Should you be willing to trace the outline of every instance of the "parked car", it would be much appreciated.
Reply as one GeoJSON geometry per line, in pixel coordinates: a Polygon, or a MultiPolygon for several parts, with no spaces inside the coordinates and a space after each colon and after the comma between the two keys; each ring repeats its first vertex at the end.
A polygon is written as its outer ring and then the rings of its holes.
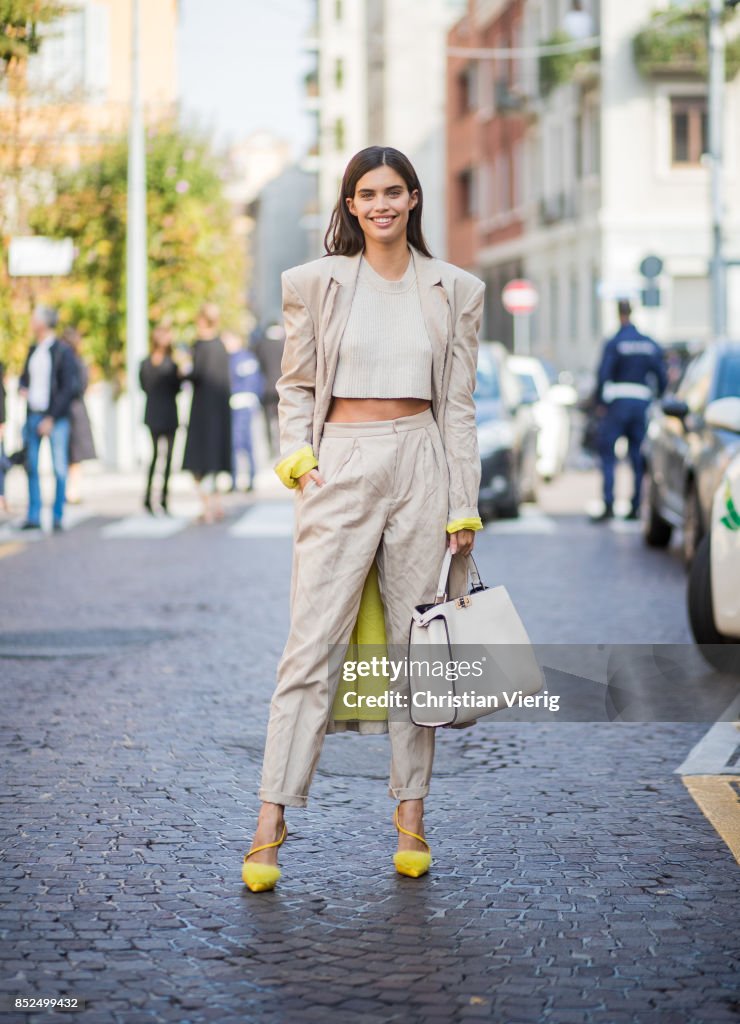
{"type": "MultiPolygon", "coordinates": [[[[740,671],[740,526],[740,451],[730,463],[714,496],[708,529],[698,546],[690,570],[687,598],[689,618],[693,635],[709,662],[722,670],[740,671]]],[[[740,397],[727,397],[713,402],[706,409],[705,420],[719,429],[729,430],[740,440],[740,397]]]]}
{"type": "Polygon", "coordinates": [[[712,402],[728,397],[740,397],[740,342],[713,343],[689,363],[675,392],[653,406],[643,449],[646,461],[643,497],[643,525],[645,542],[651,547],[667,547],[675,527],[683,527],[683,551],[685,562],[689,566],[711,520],[711,510],[717,488],[739,443],[737,434],[706,418],[706,411],[712,402]]]}
{"type": "Polygon", "coordinates": [[[549,482],[563,470],[570,445],[571,429],[569,407],[577,403],[577,394],[574,388],[553,381],[547,367],[536,357],[510,356],[509,366],[517,376],[521,384],[523,402],[531,405],[535,422],[538,428],[536,465],[539,477],[549,482]]]}
{"type": "Polygon", "coordinates": [[[521,385],[509,365],[510,355],[500,343],[482,342],[479,347],[476,388],[474,394],[479,447],[481,459],[481,481],[479,499],[479,510],[482,518],[500,517],[505,518],[518,516],[520,502],[536,499],[536,461],[537,427],[530,407],[523,403],[521,385]]]}

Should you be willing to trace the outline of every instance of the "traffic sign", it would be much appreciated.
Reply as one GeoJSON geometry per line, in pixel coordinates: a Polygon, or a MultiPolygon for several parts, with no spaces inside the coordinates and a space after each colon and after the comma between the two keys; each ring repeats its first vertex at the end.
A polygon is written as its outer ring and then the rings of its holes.
{"type": "Polygon", "coordinates": [[[649,279],[653,279],[657,277],[662,273],[663,267],[663,261],[657,255],[649,255],[643,259],[640,265],[640,273],[645,277],[649,279]]]}
{"type": "Polygon", "coordinates": [[[524,315],[531,314],[538,305],[539,297],[536,287],[531,281],[524,279],[514,279],[505,286],[502,292],[502,302],[506,311],[514,315],[524,315]]]}
{"type": "Polygon", "coordinates": [[[10,242],[8,258],[8,272],[10,276],[66,276],[71,272],[75,256],[74,240],[68,238],[59,240],[38,236],[13,237],[10,242]]]}

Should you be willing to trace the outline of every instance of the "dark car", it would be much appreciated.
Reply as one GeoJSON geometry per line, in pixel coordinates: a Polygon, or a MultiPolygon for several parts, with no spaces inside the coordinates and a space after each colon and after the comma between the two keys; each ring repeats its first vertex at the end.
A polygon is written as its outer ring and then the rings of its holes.
{"type": "Polygon", "coordinates": [[[719,398],[740,396],[740,342],[722,342],[711,345],[689,362],[675,391],[653,407],[644,446],[646,465],[643,498],[643,522],[645,542],[652,547],[667,547],[674,527],[683,528],[683,551],[685,562],[689,566],[700,541],[710,525],[713,498],[730,458],[739,447],[736,433],[706,425],[703,413],[709,403],[719,398]]]}
{"type": "Polygon", "coordinates": [[[474,395],[481,465],[481,481],[479,497],[479,511],[483,519],[494,517],[509,518],[518,516],[520,501],[535,500],[537,429],[531,409],[523,400],[521,385],[516,376],[507,366],[508,354],[505,348],[498,343],[482,342],[479,348],[476,389],[474,395]]]}

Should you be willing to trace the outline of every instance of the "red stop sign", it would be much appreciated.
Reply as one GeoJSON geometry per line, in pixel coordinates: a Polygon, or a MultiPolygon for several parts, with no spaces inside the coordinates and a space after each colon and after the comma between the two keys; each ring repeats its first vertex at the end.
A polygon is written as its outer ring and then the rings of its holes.
{"type": "Polygon", "coordinates": [[[512,314],[531,314],[537,306],[539,298],[536,287],[531,281],[524,279],[516,279],[509,282],[502,291],[502,302],[506,310],[512,314]]]}

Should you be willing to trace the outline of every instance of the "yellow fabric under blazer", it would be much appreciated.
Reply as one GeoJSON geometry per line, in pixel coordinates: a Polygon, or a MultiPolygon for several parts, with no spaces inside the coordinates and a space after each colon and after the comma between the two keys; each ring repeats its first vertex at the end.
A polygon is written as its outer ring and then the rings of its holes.
{"type": "MultiPolygon", "coordinates": [[[[297,477],[316,466],[324,424],[330,406],[340,343],[351,309],[361,253],[351,256],[325,256],[282,273],[283,313],[286,337],[281,367],[282,375],[277,383],[280,444],[280,455],[273,469],[287,487],[298,487],[297,477]]],[[[481,528],[477,505],[481,469],[472,394],[475,387],[479,329],[482,316],[485,285],[477,277],[451,264],[427,257],[412,247],[421,307],[433,354],[431,407],[444,445],[449,473],[448,531],[481,528]]],[[[351,643],[385,644],[381,599],[375,563],[368,574],[351,643]]],[[[341,701],[341,685],[327,731],[357,727],[361,731],[387,731],[386,721],[350,721],[341,701]]],[[[468,558],[456,555],[451,561],[450,596],[458,596],[466,591],[468,558]]],[[[291,593],[292,608],[299,565],[294,545],[291,593]]],[[[385,689],[385,679],[375,682],[376,689],[385,689]]]]}

